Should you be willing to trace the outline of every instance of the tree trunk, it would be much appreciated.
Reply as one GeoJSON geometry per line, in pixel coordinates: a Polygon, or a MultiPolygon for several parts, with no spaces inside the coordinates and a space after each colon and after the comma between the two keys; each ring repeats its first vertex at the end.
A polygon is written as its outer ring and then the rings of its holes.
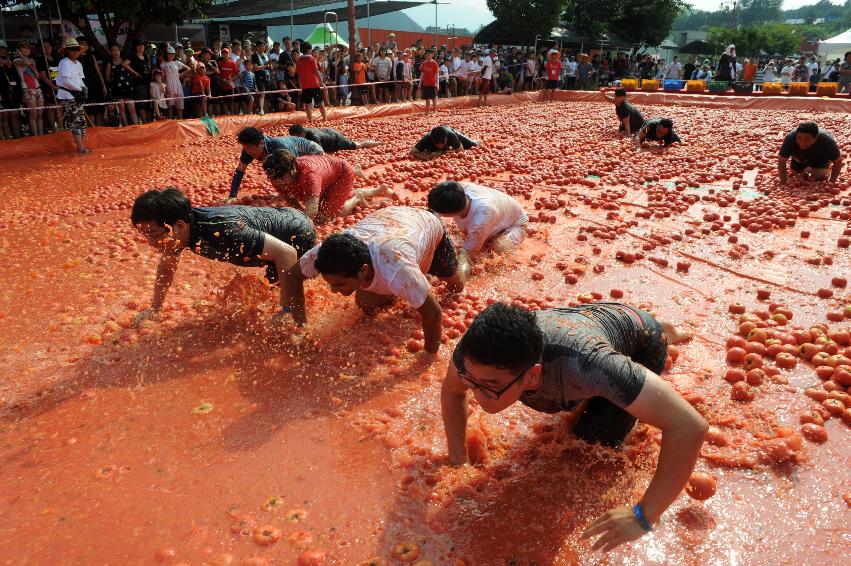
{"type": "Polygon", "coordinates": [[[354,0],[347,0],[348,18],[349,46],[351,57],[351,61],[354,61],[354,51],[356,47],[355,43],[356,33],[356,28],[355,7],[354,0]]]}

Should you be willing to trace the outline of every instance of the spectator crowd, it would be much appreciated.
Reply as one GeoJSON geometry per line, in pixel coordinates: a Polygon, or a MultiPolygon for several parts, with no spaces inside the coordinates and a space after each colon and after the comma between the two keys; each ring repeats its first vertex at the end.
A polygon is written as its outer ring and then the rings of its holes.
{"type": "Polygon", "coordinates": [[[404,49],[391,33],[386,42],[350,49],[342,45],[314,46],[285,36],[281,42],[235,40],[227,44],[216,38],[207,46],[193,45],[187,37],[178,42],[155,44],[138,38],[125,46],[111,45],[104,55],[91,47],[85,37],[37,40],[30,29],[22,29],[23,38],[12,47],[0,39],[0,140],[53,132],[62,128],[77,132],[89,124],[121,127],[164,119],[307,110],[309,119],[314,105],[325,115],[325,106],[364,105],[474,95],[486,105],[488,93],[509,94],[516,91],[548,89],[596,90],[628,77],[654,79],[753,81],[758,87],[764,81],[813,82],[838,79],[841,91],[847,91],[851,77],[851,52],[841,61],[819,63],[814,59],[737,61],[733,45],[715,62],[691,57],[684,65],[676,56],[669,62],[655,56],[599,53],[590,55],[553,45],[536,48],[478,49],[471,45],[426,47],[421,39],[404,49]],[[64,67],[73,77],[60,77],[63,58],[77,61],[64,67]]]}

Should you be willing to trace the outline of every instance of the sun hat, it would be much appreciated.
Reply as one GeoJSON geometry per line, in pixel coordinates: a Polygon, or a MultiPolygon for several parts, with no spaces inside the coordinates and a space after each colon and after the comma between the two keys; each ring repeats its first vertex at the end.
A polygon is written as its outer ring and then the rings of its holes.
{"type": "Polygon", "coordinates": [[[65,49],[79,49],[80,47],[79,43],[78,42],[75,38],[67,38],[65,44],[65,49]]]}

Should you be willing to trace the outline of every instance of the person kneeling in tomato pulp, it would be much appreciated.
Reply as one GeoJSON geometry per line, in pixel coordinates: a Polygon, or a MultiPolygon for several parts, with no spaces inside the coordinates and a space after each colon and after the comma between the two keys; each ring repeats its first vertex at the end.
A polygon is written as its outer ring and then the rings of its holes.
{"type": "Polygon", "coordinates": [[[270,208],[239,206],[225,206],[205,208],[192,208],[188,198],[176,188],[148,191],[137,197],[132,208],[131,222],[147,239],[149,244],[162,252],[156,275],[153,299],[150,307],[137,315],[137,323],[156,315],[161,309],[176,272],[181,253],[186,249],[210,259],[231,263],[243,267],[266,267],[266,279],[273,284],[281,281],[280,304],[284,313],[291,312],[297,323],[306,321],[302,280],[294,277],[290,270],[302,255],[315,245],[316,235],[312,222],[300,211],[288,208],[270,208]]]}
{"type": "Polygon", "coordinates": [[[805,181],[822,181],[829,178],[832,183],[837,180],[843,165],[843,158],[840,149],[832,135],[813,122],[804,122],[786,136],[779,151],[778,160],[778,172],[780,183],[784,185],[787,181],[787,160],[792,159],[791,168],[794,176],[805,181]]]}
{"type": "Polygon", "coordinates": [[[356,304],[367,312],[392,303],[396,297],[402,297],[421,314],[425,351],[435,354],[439,348],[442,334],[442,311],[426,275],[430,274],[446,282],[450,290],[456,292],[463,290],[469,270],[469,264],[463,256],[459,258],[441,220],[434,212],[408,207],[388,207],[372,213],[356,224],[340,233],[333,234],[301,258],[299,271],[303,278],[314,278],[321,274],[333,292],[348,296],[355,294],[356,304]]]}
{"type": "Polygon", "coordinates": [[[708,427],[703,417],[658,374],[664,370],[669,342],[688,340],[689,335],[639,309],[617,303],[592,303],[573,308],[555,308],[532,312],[502,303],[494,303],[476,317],[454,351],[441,389],[441,406],[451,465],[463,465],[469,462],[466,440],[467,394],[470,390],[483,410],[494,415],[518,401],[535,410],[547,413],[579,411],[572,433],[586,442],[619,447],[638,419],[662,431],[661,449],[655,475],[638,504],[612,509],[588,525],[582,538],[601,535],[592,548],[606,551],[644,535],[678,496],[690,478],[708,427]]]}

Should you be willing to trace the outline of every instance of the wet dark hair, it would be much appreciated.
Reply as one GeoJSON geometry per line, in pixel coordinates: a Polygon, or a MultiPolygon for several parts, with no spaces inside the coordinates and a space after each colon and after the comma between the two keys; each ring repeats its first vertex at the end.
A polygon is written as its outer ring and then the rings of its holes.
{"type": "Polygon", "coordinates": [[[448,139],[449,127],[444,125],[440,125],[435,127],[431,130],[430,135],[432,141],[439,143],[445,142],[448,139]]]}
{"type": "Polygon", "coordinates": [[[131,211],[131,224],[137,225],[143,222],[155,222],[161,226],[174,225],[177,221],[182,220],[189,222],[191,218],[191,204],[187,196],[175,187],[168,187],[161,190],[150,190],[140,195],[136,198],[131,211]]]}
{"type": "Polygon", "coordinates": [[[814,122],[804,122],[798,125],[796,129],[796,133],[808,134],[814,136],[818,136],[819,132],[819,126],[814,122]]]}
{"type": "Polygon", "coordinates": [[[308,42],[303,42],[300,47],[300,50],[302,54],[308,54],[312,51],[312,47],[310,43],[308,42]]]}
{"type": "Polygon", "coordinates": [[[489,306],[475,318],[459,344],[461,357],[468,357],[479,364],[516,371],[528,368],[539,360],[543,351],[543,335],[532,312],[503,303],[499,302],[489,306]]]}
{"type": "Polygon", "coordinates": [[[673,128],[673,122],[671,119],[667,118],[663,118],[659,120],[659,125],[666,128],[671,129],[673,128]]]}
{"type": "Polygon", "coordinates": [[[849,56],[850,54],[851,56],[851,51],[847,51],[849,52],[845,52],[844,57],[845,58],[847,59],[849,56]]]}
{"type": "Polygon", "coordinates": [[[627,93],[626,92],[625,88],[617,88],[614,92],[614,96],[618,97],[619,96],[626,96],[627,93]]]}
{"type": "Polygon", "coordinates": [[[428,208],[441,214],[452,214],[462,211],[465,207],[467,202],[467,198],[462,185],[456,181],[443,181],[431,189],[427,198],[428,208]]]}
{"type": "Polygon", "coordinates": [[[264,135],[261,130],[255,127],[246,127],[239,132],[237,138],[238,143],[245,145],[257,145],[264,139],[264,135]]]}
{"type": "Polygon", "coordinates": [[[303,137],[306,133],[305,128],[300,124],[293,124],[288,128],[288,133],[292,136],[296,136],[303,137]]]}
{"type": "Polygon", "coordinates": [[[343,276],[349,278],[356,277],[363,265],[373,265],[367,244],[348,233],[337,233],[331,235],[323,241],[317,253],[314,265],[317,270],[322,274],[343,276]]]}
{"type": "Polygon", "coordinates": [[[276,151],[264,159],[262,166],[264,171],[271,174],[272,179],[277,179],[282,177],[295,169],[297,163],[296,158],[290,151],[281,149],[276,151]]]}

